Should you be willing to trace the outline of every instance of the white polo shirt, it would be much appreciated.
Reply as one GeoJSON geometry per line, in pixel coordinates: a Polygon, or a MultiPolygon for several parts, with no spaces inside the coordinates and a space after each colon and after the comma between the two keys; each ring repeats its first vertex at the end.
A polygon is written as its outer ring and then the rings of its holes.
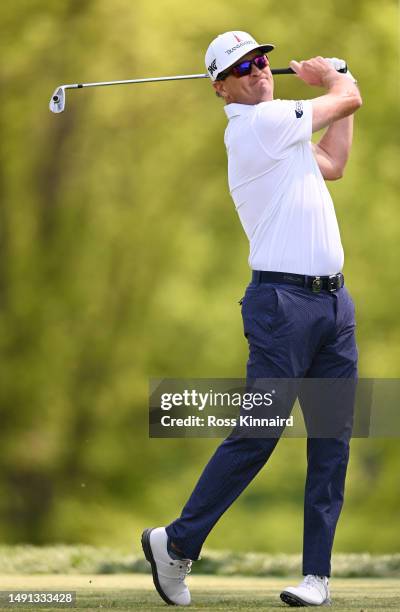
{"type": "Polygon", "coordinates": [[[262,270],[288,272],[310,275],[329,275],[341,271],[344,259],[339,230],[332,200],[311,149],[312,121],[312,101],[290,101],[278,99],[253,105],[231,104],[224,106],[229,122],[225,132],[225,141],[228,157],[228,178],[230,191],[242,224],[250,243],[249,265],[254,270],[262,270]]]}

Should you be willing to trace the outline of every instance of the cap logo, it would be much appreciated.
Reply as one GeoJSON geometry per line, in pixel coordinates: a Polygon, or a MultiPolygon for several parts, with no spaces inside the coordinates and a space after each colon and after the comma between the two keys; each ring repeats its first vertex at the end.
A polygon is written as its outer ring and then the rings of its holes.
{"type": "Polygon", "coordinates": [[[237,42],[239,42],[239,43],[243,41],[234,33],[235,34],[233,34],[237,42]]]}
{"type": "Polygon", "coordinates": [[[211,75],[212,77],[213,75],[213,74],[217,69],[216,59],[214,59],[208,67],[208,70],[211,75]]]}
{"type": "Polygon", "coordinates": [[[255,42],[252,40],[246,40],[244,41],[240,41],[238,44],[231,48],[225,50],[225,53],[229,55],[235,51],[239,48],[246,45],[252,45],[253,47],[255,46],[255,42]]]}

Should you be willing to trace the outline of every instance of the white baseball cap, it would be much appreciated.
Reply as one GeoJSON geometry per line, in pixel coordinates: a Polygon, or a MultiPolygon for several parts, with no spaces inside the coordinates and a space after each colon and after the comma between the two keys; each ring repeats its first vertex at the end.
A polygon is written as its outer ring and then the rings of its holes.
{"type": "Polygon", "coordinates": [[[266,53],[274,49],[274,45],[270,44],[259,45],[251,35],[242,31],[231,31],[220,35],[211,42],[207,50],[205,57],[205,62],[208,73],[212,81],[216,80],[219,74],[234,64],[250,51],[257,50],[266,53]]]}

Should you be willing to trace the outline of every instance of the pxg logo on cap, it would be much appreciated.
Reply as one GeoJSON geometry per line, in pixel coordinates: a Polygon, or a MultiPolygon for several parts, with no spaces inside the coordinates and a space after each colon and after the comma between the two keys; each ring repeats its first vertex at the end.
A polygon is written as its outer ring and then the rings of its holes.
{"type": "Polygon", "coordinates": [[[255,39],[250,34],[240,31],[235,32],[231,31],[220,35],[211,42],[207,50],[205,57],[205,62],[208,73],[212,81],[216,80],[219,74],[234,64],[250,51],[257,50],[266,53],[274,49],[274,45],[270,44],[259,45],[255,39]]]}
{"type": "Polygon", "coordinates": [[[215,59],[211,62],[210,66],[207,67],[207,69],[210,75],[212,76],[213,74],[217,69],[216,59],[215,59]]]}

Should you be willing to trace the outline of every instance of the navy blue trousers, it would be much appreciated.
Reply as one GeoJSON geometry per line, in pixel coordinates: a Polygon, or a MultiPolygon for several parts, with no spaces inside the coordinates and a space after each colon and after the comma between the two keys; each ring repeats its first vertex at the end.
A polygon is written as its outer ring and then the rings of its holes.
{"type": "MultiPolygon", "coordinates": [[[[332,293],[325,291],[314,293],[308,289],[286,284],[251,284],[247,287],[242,306],[244,332],[249,344],[249,357],[247,365],[247,379],[272,378],[357,378],[357,351],[355,339],[354,306],[346,287],[332,293]]],[[[264,466],[280,438],[245,438],[229,436],[217,449],[204,470],[179,518],[166,527],[169,538],[186,558],[197,560],[203,544],[210,531],[221,516],[264,466]]],[[[349,455],[350,431],[336,438],[307,437],[307,470],[304,505],[303,574],[331,575],[331,554],[336,526],[343,503],[345,479],[349,455]]],[[[300,398],[301,407],[305,416],[307,398],[300,398]]]]}

